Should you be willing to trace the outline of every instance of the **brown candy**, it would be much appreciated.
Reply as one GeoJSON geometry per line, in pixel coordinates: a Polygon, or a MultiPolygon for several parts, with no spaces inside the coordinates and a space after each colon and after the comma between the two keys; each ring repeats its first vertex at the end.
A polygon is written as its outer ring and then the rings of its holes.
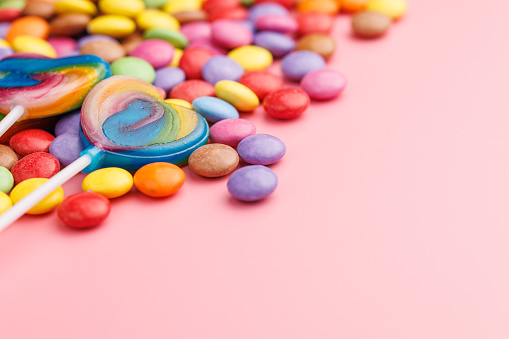
{"type": "Polygon", "coordinates": [[[38,16],[43,18],[48,19],[52,17],[54,13],[54,9],[55,5],[54,1],[42,0],[30,0],[29,2],[28,0],[24,9],[24,15],[31,16],[38,16]]]}
{"type": "Polygon", "coordinates": [[[307,35],[303,37],[298,41],[296,46],[296,50],[307,50],[315,52],[319,54],[324,58],[328,58],[334,53],[335,49],[335,43],[333,39],[329,35],[320,33],[313,33],[307,35]]]}
{"type": "Polygon", "coordinates": [[[199,11],[183,11],[175,13],[172,15],[182,24],[198,21],[208,21],[208,16],[206,12],[201,10],[197,10],[199,11]]]}
{"type": "Polygon", "coordinates": [[[99,56],[107,62],[111,63],[125,56],[126,52],[123,46],[119,43],[115,41],[105,40],[96,40],[88,43],[82,46],[80,50],[80,54],[87,54],[99,56]]]}
{"type": "Polygon", "coordinates": [[[121,43],[127,54],[130,54],[144,39],[143,35],[139,32],[135,32],[123,40],[121,43]]]}
{"type": "Polygon", "coordinates": [[[209,144],[200,147],[193,152],[189,158],[188,162],[191,169],[196,173],[202,176],[209,177],[218,177],[226,175],[232,172],[237,166],[239,162],[239,157],[236,151],[232,147],[222,144],[209,144]]]}
{"type": "Polygon", "coordinates": [[[9,171],[18,161],[18,157],[16,153],[9,147],[5,145],[0,145],[0,166],[7,168],[9,171]]]}
{"type": "Polygon", "coordinates": [[[91,17],[85,14],[71,13],[73,14],[66,14],[60,15],[53,19],[50,23],[50,30],[51,34],[58,36],[74,36],[84,32],[88,24],[91,19],[91,17]]]}
{"type": "Polygon", "coordinates": [[[389,28],[392,22],[392,19],[384,14],[372,11],[363,11],[356,14],[352,17],[352,26],[353,30],[358,36],[368,38],[373,38],[378,37],[384,34],[389,28]]]}

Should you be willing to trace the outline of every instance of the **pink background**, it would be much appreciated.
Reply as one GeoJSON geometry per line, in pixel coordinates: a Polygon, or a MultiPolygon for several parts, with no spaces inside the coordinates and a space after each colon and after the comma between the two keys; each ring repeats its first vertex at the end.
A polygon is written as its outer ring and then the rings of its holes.
{"type": "MultiPolygon", "coordinates": [[[[350,37],[348,17],[341,16],[334,31],[339,47],[329,66],[345,72],[350,84],[340,100],[313,104],[303,117],[290,121],[274,121],[260,111],[242,116],[256,123],[259,132],[274,134],[287,143],[287,156],[272,168],[280,177],[280,185],[271,198],[257,204],[242,204],[228,197],[225,178],[211,180],[199,178],[186,168],[187,180],[181,192],[165,200],[151,199],[135,192],[113,201],[111,218],[99,228],[88,231],[72,231],[58,222],[55,214],[37,218],[28,216],[0,235],[0,337],[8,339],[59,338],[300,339],[370,339],[509,338],[509,224],[509,136],[508,63],[509,1],[412,1],[409,13],[383,40],[363,41],[350,37]]],[[[67,195],[80,191],[81,176],[64,186],[67,195]]]]}

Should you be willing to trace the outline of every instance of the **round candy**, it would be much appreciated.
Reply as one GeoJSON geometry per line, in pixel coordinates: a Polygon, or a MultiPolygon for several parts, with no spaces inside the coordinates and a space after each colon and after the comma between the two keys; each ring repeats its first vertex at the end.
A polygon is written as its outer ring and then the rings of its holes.
{"type": "Polygon", "coordinates": [[[258,4],[267,3],[275,3],[279,4],[284,7],[290,9],[294,6],[297,0],[256,0],[254,1],[258,4]]]}
{"type": "Polygon", "coordinates": [[[69,53],[76,51],[78,47],[78,45],[74,39],[63,37],[58,37],[54,38],[51,38],[46,41],[53,47],[59,58],[63,55],[67,55],[69,53]]]}
{"type": "Polygon", "coordinates": [[[57,137],[61,135],[66,133],[79,134],[80,128],[80,118],[81,110],[77,110],[66,114],[61,118],[59,120],[55,126],[55,134],[57,137]]]}
{"type": "Polygon", "coordinates": [[[119,197],[129,192],[133,185],[133,177],[129,172],[123,169],[111,167],[112,168],[105,168],[94,171],[86,176],[82,183],[82,188],[84,192],[91,191],[100,194],[110,199],[119,197]]]}
{"type": "Polygon", "coordinates": [[[102,195],[92,192],[81,192],[83,193],[74,194],[66,198],[59,207],[57,211],[59,219],[67,225],[76,228],[87,228],[99,225],[102,222],[108,217],[111,208],[109,200],[102,195]]]}
{"type": "Polygon", "coordinates": [[[215,21],[212,25],[212,38],[213,42],[224,48],[230,49],[251,44],[253,40],[253,36],[252,32],[239,22],[232,20],[223,19],[215,21]]]}
{"type": "Polygon", "coordinates": [[[192,102],[192,106],[194,110],[202,115],[208,122],[213,123],[226,119],[235,119],[239,117],[238,111],[229,103],[223,100],[213,97],[199,97],[192,102]]]}
{"type": "Polygon", "coordinates": [[[87,14],[92,16],[97,13],[97,9],[94,3],[90,1],[86,0],[60,0],[55,3],[54,11],[58,14],[77,13],[83,14],[87,14]]]}
{"type": "Polygon", "coordinates": [[[252,72],[247,72],[239,79],[239,83],[243,84],[250,89],[257,95],[260,100],[263,100],[269,93],[277,90],[283,88],[283,80],[279,77],[267,71],[250,71],[252,72]]]}
{"type": "Polygon", "coordinates": [[[188,45],[188,49],[197,48],[199,48],[204,49],[209,51],[215,55],[226,55],[227,51],[223,48],[218,46],[219,45],[214,44],[210,38],[204,38],[202,39],[198,39],[194,40],[188,45]]]}
{"type": "Polygon", "coordinates": [[[86,29],[88,25],[91,20],[91,16],[84,14],[73,13],[71,14],[66,14],[60,15],[51,20],[50,25],[50,31],[52,35],[61,36],[74,36],[83,33],[86,29]]]}
{"type": "Polygon", "coordinates": [[[362,11],[352,16],[352,26],[353,30],[358,36],[368,38],[373,38],[378,37],[386,33],[390,27],[392,22],[391,18],[385,14],[373,11],[362,11]]]}
{"type": "Polygon", "coordinates": [[[106,35],[96,34],[94,35],[88,35],[83,37],[78,40],[78,47],[81,48],[85,45],[91,42],[96,41],[110,41],[115,42],[118,40],[106,35]]]}
{"type": "Polygon", "coordinates": [[[176,86],[181,83],[185,81],[185,74],[180,68],[174,67],[164,67],[157,70],[154,82],[154,86],[160,87],[166,92],[170,91],[176,86]]]}
{"type": "Polygon", "coordinates": [[[321,13],[314,13],[300,13],[297,17],[297,21],[299,25],[298,33],[301,35],[304,35],[312,33],[322,33],[327,34],[331,31],[333,24],[333,20],[331,16],[327,14],[321,13]]]}
{"type": "Polygon", "coordinates": [[[5,193],[4,192],[0,192],[0,215],[3,213],[12,206],[12,201],[10,197],[5,193]]]}
{"type": "Polygon", "coordinates": [[[151,83],[155,80],[156,73],[152,65],[146,61],[142,59],[134,57],[124,57],[114,62],[111,66],[112,75],[130,75],[151,83]]]}
{"type": "Polygon", "coordinates": [[[278,184],[278,179],[276,174],[270,169],[261,165],[253,165],[244,167],[234,172],[230,177],[227,184],[228,191],[233,197],[239,200],[248,202],[261,200],[267,197],[274,192],[278,184]]]}
{"type": "Polygon", "coordinates": [[[388,16],[395,20],[398,19],[404,15],[407,9],[407,4],[405,0],[371,0],[366,4],[365,9],[377,12],[379,12],[388,16]]]}
{"type": "Polygon", "coordinates": [[[329,35],[320,33],[313,33],[303,37],[298,41],[296,46],[296,50],[306,50],[315,52],[321,56],[326,59],[330,57],[334,53],[335,49],[335,43],[333,39],[329,35]]]}
{"type": "Polygon", "coordinates": [[[54,155],[60,162],[62,166],[67,166],[79,158],[81,153],[84,149],[80,136],[77,134],[66,133],[56,137],[54,141],[50,144],[49,150],[50,154],[54,155]]]}
{"type": "Polygon", "coordinates": [[[284,34],[276,32],[266,31],[255,34],[254,40],[254,44],[258,46],[262,47],[268,50],[273,56],[277,58],[282,57],[293,50],[294,50],[296,45],[294,40],[288,36],[284,34]]]}
{"type": "Polygon", "coordinates": [[[127,54],[131,53],[140,43],[144,41],[144,37],[141,33],[136,32],[126,37],[128,38],[123,39],[121,43],[127,54]]]}
{"type": "Polygon", "coordinates": [[[0,145],[0,166],[7,168],[9,170],[15,165],[18,160],[18,157],[14,151],[9,147],[5,145],[0,145]]]}
{"type": "Polygon", "coordinates": [[[11,190],[14,184],[14,179],[11,173],[7,168],[0,166],[0,192],[7,193],[11,190]]]}
{"type": "Polygon", "coordinates": [[[12,167],[11,172],[14,178],[15,185],[16,185],[25,180],[32,178],[50,178],[60,171],[60,163],[56,157],[48,153],[40,152],[36,153],[33,153],[26,156],[21,159],[12,167]]]}
{"type": "Polygon", "coordinates": [[[257,165],[268,165],[273,164],[280,160],[286,154],[286,146],[281,140],[274,136],[266,134],[254,134],[243,139],[237,146],[237,151],[240,157],[247,163],[257,165]]]}
{"type": "Polygon", "coordinates": [[[129,35],[133,33],[136,29],[136,25],[133,20],[127,17],[118,15],[105,15],[94,18],[87,24],[87,29],[90,34],[101,34],[109,36],[116,38],[121,38],[129,35]]]}
{"type": "Polygon", "coordinates": [[[147,7],[148,8],[160,8],[169,0],[143,0],[147,7]]]}
{"type": "Polygon", "coordinates": [[[145,3],[141,0],[100,0],[98,4],[99,8],[103,14],[114,14],[128,17],[133,18],[145,10],[145,3]]]}
{"type": "Polygon", "coordinates": [[[173,88],[170,93],[170,98],[175,99],[180,99],[184,100],[188,102],[193,102],[197,97],[214,96],[215,92],[214,86],[202,80],[187,80],[173,88]]]}
{"type": "Polygon", "coordinates": [[[56,52],[52,46],[46,41],[40,38],[29,36],[18,36],[13,40],[12,45],[13,50],[17,52],[33,53],[43,55],[52,58],[56,58],[57,56],[56,52]]]}
{"type": "Polygon", "coordinates": [[[188,11],[178,12],[172,15],[182,24],[190,23],[194,22],[207,21],[208,19],[208,15],[205,11],[200,10],[196,11],[188,11]]]}
{"type": "Polygon", "coordinates": [[[182,106],[189,109],[193,109],[191,103],[188,102],[188,101],[180,99],[166,99],[165,102],[169,104],[174,104],[182,106]]]}
{"type": "Polygon", "coordinates": [[[255,21],[255,25],[257,30],[265,30],[286,33],[295,33],[298,29],[298,23],[294,18],[289,15],[284,16],[280,15],[272,15],[265,15],[258,17],[255,21]]]}
{"type": "Polygon", "coordinates": [[[107,62],[111,63],[125,56],[126,52],[124,48],[121,44],[116,41],[100,40],[92,41],[82,46],[79,53],[86,55],[85,54],[95,55],[101,58],[107,62]]]}
{"type": "Polygon", "coordinates": [[[285,16],[290,14],[287,9],[281,5],[276,3],[264,3],[262,4],[257,4],[249,9],[249,20],[254,21],[259,17],[271,14],[276,15],[285,16]]]}
{"type": "Polygon", "coordinates": [[[30,36],[42,39],[46,39],[48,36],[50,31],[50,27],[46,20],[36,16],[26,16],[15,20],[12,22],[6,36],[6,40],[12,43],[14,39],[20,36],[30,36]]]}
{"type": "Polygon", "coordinates": [[[175,30],[179,30],[181,24],[171,15],[162,11],[154,9],[149,9],[144,11],[136,16],[136,22],[139,28],[143,30],[148,30],[154,28],[165,28],[175,30]]]}
{"type": "Polygon", "coordinates": [[[23,11],[24,15],[37,16],[46,19],[48,19],[52,17],[54,13],[54,1],[40,0],[31,0],[26,2],[26,5],[23,11]]]}
{"type": "Polygon", "coordinates": [[[255,93],[245,86],[237,82],[228,80],[223,80],[216,83],[215,88],[215,92],[218,97],[228,102],[234,106],[237,110],[245,112],[253,111],[260,103],[258,98],[255,93]]]}
{"type": "Polygon", "coordinates": [[[174,67],[178,67],[180,63],[181,58],[183,54],[183,50],[178,48],[175,48],[174,56],[169,66],[174,67]]]}
{"type": "Polygon", "coordinates": [[[266,49],[258,46],[253,46],[243,46],[235,49],[228,53],[228,56],[238,62],[244,69],[246,71],[264,70],[272,64],[273,60],[272,54],[266,49]]]}
{"type": "Polygon", "coordinates": [[[241,20],[245,20],[247,17],[247,9],[241,6],[236,5],[238,6],[230,8],[228,8],[224,9],[216,8],[208,12],[209,16],[209,21],[213,22],[217,20],[224,19],[241,20]]]}
{"type": "Polygon", "coordinates": [[[370,0],[341,0],[341,8],[343,11],[350,12],[356,12],[363,9],[369,1],[370,0]]]}
{"type": "Polygon", "coordinates": [[[244,74],[244,70],[240,64],[234,60],[227,56],[218,55],[211,58],[205,63],[202,69],[202,73],[203,79],[213,85],[222,80],[232,80],[236,81],[244,74]]]}
{"type": "Polygon", "coordinates": [[[340,3],[334,0],[302,0],[297,5],[297,10],[300,12],[316,12],[323,13],[331,15],[338,13],[340,9],[340,3]]]}
{"type": "Polygon", "coordinates": [[[170,63],[173,56],[174,51],[174,47],[169,43],[163,40],[157,39],[150,39],[144,41],[137,46],[130,54],[130,56],[139,58],[144,60],[148,62],[156,69],[166,66],[170,63]]]}
{"type": "Polygon", "coordinates": [[[181,33],[186,36],[189,41],[204,39],[210,39],[212,35],[212,27],[210,23],[202,21],[193,22],[188,24],[183,25],[181,29],[181,33]]]}
{"type": "Polygon", "coordinates": [[[171,163],[158,162],[150,164],[144,166],[137,171],[134,176],[134,185],[139,191],[148,196],[155,197],[167,197],[177,192],[183,185],[185,181],[185,174],[181,168],[171,163]]]}
{"type": "Polygon", "coordinates": [[[50,144],[55,138],[54,136],[47,132],[43,130],[35,129],[30,129],[28,130],[22,131],[16,134],[11,138],[9,142],[12,149],[21,156],[23,157],[30,154],[38,152],[48,152],[50,144]]]}
{"type": "Polygon", "coordinates": [[[10,48],[0,48],[0,60],[1,60],[7,57],[12,55],[15,52],[10,48]]]}
{"type": "Polygon", "coordinates": [[[201,0],[174,0],[166,2],[162,9],[166,12],[173,14],[184,11],[190,11],[199,10],[201,7],[203,1],[201,0]]]}
{"type": "Polygon", "coordinates": [[[291,88],[284,88],[271,93],[264,98],[263,105],[266,112],[273,117],[281,119],[288,119],[293,118],[303,113],[308,107],[310,103],[310,98],[305,92],[299,89],[291,88]]]}
{"type": "Polygon", "coordinates": [[[331,70],[323,69],[310,72],[301,80],[301,87],[312,99],[323,100],[331,99],[339,95],[344,89],[346,87],[347,81],[346,77],[342,73],[331,70]]]}
{"type": "Polygon", "coordinates": [[[226,175],[232,172],[237,166],[239,162],[239,157],[236,151],[232,147],[221,144],[208,144],[203,146],[202,146],[194,151],[189,158],[189,166],[194,172],[202,176],[209,177],[218,177],[226,175]]]}
{"type": "MultiPolygon", "coordinates": [[[[28,211],[27,214],[36,215],[44,214],[49,212],[56,208],[63,200],[64,196],[64,192],[62,188],[61,186],[56,189],[28,211]]],[[[42,178],[32,178],[22,182],[15,186],[10,195],[12,200],[13,204],[15,204],[43,184],[48,181],[48,179],[42,178]]]]}
{"type": "Polygon", "coordinates": [[[256,129],[255,125],[251,122],[247,120],[243,119],[226,119],[218,122],[211,126],[210,131],[210,138],[213,143],[217,143],[224,144],[230,146],[235,147],[245,138],[256,133],[256,129]]]}
{"type": "Polygon", "coordinates": [[[162,28],[154,28],[147,30],[144,34],[144,39],[158,39],[166,41],[171,44],[176,48],[185,49],[189,43],[189,42],[186,36],[181,32],[174,30],[162,28]]]}
{"type": "Polygon", "coordinates": [[[210,58],[214,56],[214,53],[206,49],[195,47],[191,48],[188,48],[184,51],[180,61],[179,67],[185,72],[187,79],[202,79],[202,69],[205,64],[210,58]]]}
{"type": "Polygon", "coordinates": [[[322,56],[314,52],[310,51],[297,51],[289,54],[284,57],[281,62],[281,66],[283,74],[289,79],[295,81],[300,81],[304,75],[311,71],[324,68],[326,64],[322,56]]]}

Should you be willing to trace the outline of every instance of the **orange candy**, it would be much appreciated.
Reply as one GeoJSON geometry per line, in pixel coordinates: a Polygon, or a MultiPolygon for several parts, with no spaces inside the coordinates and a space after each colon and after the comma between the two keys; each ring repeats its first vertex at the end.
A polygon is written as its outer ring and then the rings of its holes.
{"type": "Polygon", "coordinates": [[[43,39],[46,39],[49,35],[50,27],[47,21],[39,17],[35,16],[26,16],[20,18],[13,21],[6,36],[6,40],[12,43],[12,42],[16,37],[26,35],[43,39]]]}
{"type": "Polygon", "coordinates": [[[300,12],[310,12],[323,13],[332,15],[338,13],[340,9],[340,5],[337,1],[333,0],[305,0],[297,3],[297,10],[300,12]]]}
{"type": "Polygon", "coordinates": [[[172,195],[176,192],[183,186],[185,179],[185,174],[181,168],[171,163],[159,162],[146,165],[139,169],[134,176],[134,184],[139,191],[146,195],[153,197],[164,197],[172,195]]]}
{"type": "Polygon", "coordinates": [[[361,10],[364,9],[369,0],[335,0],[341,5],[341,9],[345,11],[353,13],[361,10]]]}

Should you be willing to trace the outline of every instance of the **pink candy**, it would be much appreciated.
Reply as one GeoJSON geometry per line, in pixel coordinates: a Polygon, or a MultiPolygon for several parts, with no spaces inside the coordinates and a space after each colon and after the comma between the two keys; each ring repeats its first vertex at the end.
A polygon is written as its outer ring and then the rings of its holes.
{"type": "Polygon", "coordinates": [[[183,25],[181,29],[181,33],[185,35],[190,42],[201,39],[210,39],[212,35],[212,31],[211,24],[207,22],[198,21],[183,25]]]}
{"type": "Polygon", "coordinates": [[[324,69],[308,72],[302,79],[300,84],[302,88],[312,99],[321,100],[326,100],[331,99],[339,95],[343,91],[347,84],[347,79],[343,74],[337,71],[324,69]]]}
{"type": "Polygon", "coordinates": [[[221,19],[216,21],[212,24],[212,38],[213,42],[224,48],[231,49],[242,46],[251,44],[253,40],[253,35],[251,31],[239,22],[237,21],[225,19],[221,19]]]}
{"type": "Polygon", "coordinates": [[[210,138],[213,143],[218,143],[223,144],[234,147],[238,145],[238,143],[247,137],[256,133],[256,129],[255,125],[251,122],[247,120],[243,119],[226,119],[218,122],[213,125],[210,129],[210,138]]]}
{"type": "Polygon", "coordinates": [[[130,56],[137,57],[146,61],[152,65],[156,69],[167,66],[169,65],[173,57],[175,49],[171,44],[163,40],[157,39],[150,39],[142,42],[131,52],[130,56]]]}
{"type": "Polygon", "coordinates": [[[285,33],[293,33],[297,31],[299,27],[298,22],[294,18],[290,16],[276,15],[264,15],[256,19],[255,25],[258,30],[267,30],[285,33]]]}

